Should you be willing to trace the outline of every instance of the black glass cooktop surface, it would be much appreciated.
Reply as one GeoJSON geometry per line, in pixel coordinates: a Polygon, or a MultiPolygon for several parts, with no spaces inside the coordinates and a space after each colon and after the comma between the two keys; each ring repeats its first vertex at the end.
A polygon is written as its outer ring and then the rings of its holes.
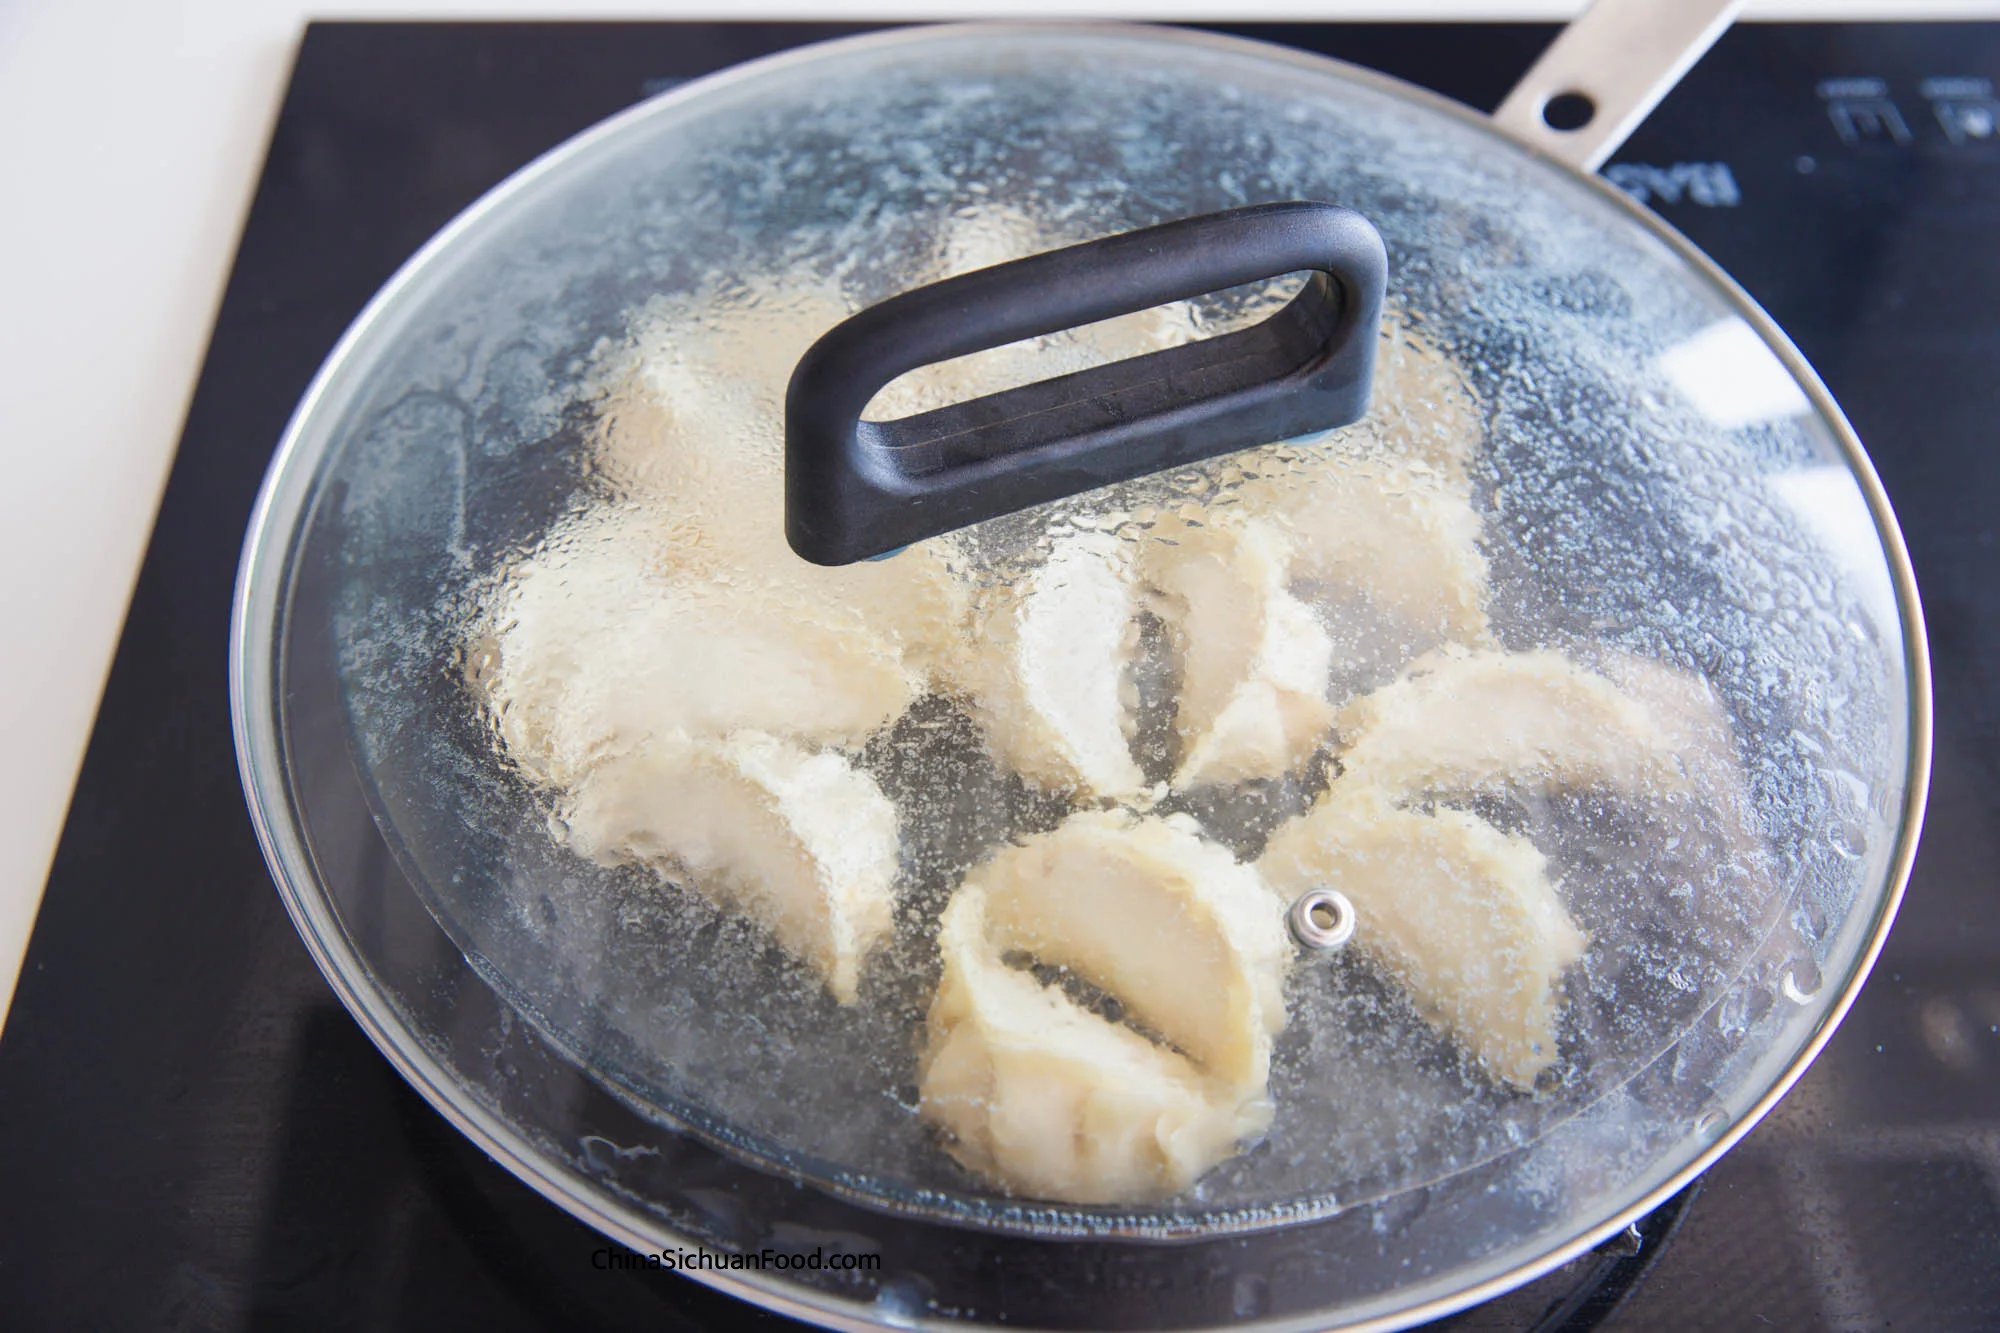
{"type": "MultiPolygon", "coordinates": [[[[604,1242],[491,1162],[402,1083],[333,998],[284,916],[243,809],[230,740],[225,671],[228,611],[238,548],[259,480],[292,406],[346,324],[403,259],[463,206],[531,157],[637,98],[726,64],[854,28],[773,24],[317,25],[306,34],[228,286],[0,1049],[0,1326],[29,1329],[338,1329],[742,1328],[785,1323],[672,1274],[615,1268],[604,1242]]],[[[2000,1327],[2000,567],[2000,374],[2000,100],[2000,24],[1742,26],[1727,34],[1606,170],[1705,248],[1778,318],[1825,377],[1869,448],[1904,525],[1926,604],[1937,681],[1937,755],[1929,824],[1905,908],[1878,967],[1841,1032],[1783,1106],[1706,1177],[1631,1235],[1449,1325],[1460,1329],[1989,1329],[2000,1327]]],[[[1553,34],[1535,25],[1248,25],[1230,30],[1343,56],[1490,109],[1553,34]]]]}

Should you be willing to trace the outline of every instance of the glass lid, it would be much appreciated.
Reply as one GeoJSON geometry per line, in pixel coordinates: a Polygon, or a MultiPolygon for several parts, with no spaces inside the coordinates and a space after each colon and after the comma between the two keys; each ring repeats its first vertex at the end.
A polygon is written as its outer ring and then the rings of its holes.
{"type": "MultiPolygon", "coordinates": [[[[1436,1309],[1580,1244],[1733,1140],[1799,1072],[1871,962],[1907,869],[1928,759],[1921,622],[1893,520],[1852,434],[1789,344],[1705,261],[1608,190],[1531,156],[1458,108],[1324,61],[1230,40],[1151,30],[964,28],[841,41],[701,81],[604,124],[501,186],[424,250],[356,324],[302,406],[267,483],[239,585],[235,694],[246,785],[292,914],[348,1004],[425,1093],[555,1198],[631,1242],[746,1253],[810,1212],[824,1234],[903,1237],[915,1288],[820,1273],[749,1280],[759,1298],[818,1318],[1201,1324],[1436,1309]],[[804,561],[786,540],[786,390],[806,349],[853,314],[941,279],[1161,223],[1289,200],[1339,205],[1372,223],[1388,254],[1369,409],[1359,421],[1084,490],[836,567],[804,561]],[[1091,1255],[1141,1274],[1202,1260],[1221,1295],[1041,1306],[1021,1283],[1091,1255]],[[789,1182],[721,1209],[688,1198],[691,1152],[718,1178],[789,1182]]],[[[960,403],[1293,319],[1319,281],[1296,271],[942,361],[890,381],[862,413],[887,438],[960,403]]]]}

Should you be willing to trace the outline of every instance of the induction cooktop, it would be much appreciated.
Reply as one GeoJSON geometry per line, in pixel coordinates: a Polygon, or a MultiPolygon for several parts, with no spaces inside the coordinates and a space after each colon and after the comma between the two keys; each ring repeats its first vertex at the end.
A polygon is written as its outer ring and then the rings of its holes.
{"type": "MultiPolygon", "coordinates": [[[[405,1086],[340,1007],[292,931],[251,834],[231,748],[224,662],[235,560],[259,480],[293,405],[347,323],[403,259],[466,204],[530,158],[626,104],[732,62],[860,29],[832,24],[314,24],[301,46],[99,715],[0,1050],[0,1324],[27,1329],[734,1329],[788,1324],[674,1274],[620,1266],[616,1249],[497,1167],[405,1086]]],[[[1928,827],[1903,912],[1872,978],[1833,1043],[1776,1112],[1702,1180],[1631,1232],[1508,1296],[1445,1321],[1456,1330],[2000,1328],[2000,455],[1992,425],[2000,416],[2000,24],[1741,25],[1725,35],[1604,171],[1707,250],[1779,320],[1826,379],[1869,449],[1905,529],[1928,614],[1936,689],[1936,760],[1928,827]]],[[[1227,28],[1371,66],[1490,110],[1554,34],[1548,25],[1263,25],[1227,28]]]]}

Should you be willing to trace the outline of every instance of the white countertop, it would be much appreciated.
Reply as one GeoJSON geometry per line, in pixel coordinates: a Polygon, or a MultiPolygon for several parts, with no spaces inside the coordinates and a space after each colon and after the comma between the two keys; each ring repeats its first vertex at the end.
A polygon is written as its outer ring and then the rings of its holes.
{"type": "MultiPolygon", "coordinates": [[[[0,1022],[4,1017],[95,711],[297,40],[308,18],[925,18],[1050,16],[1143,19],[1566,19],[1581,0],[1097,0],[872,0],[856,5],[597,0],[570,9],[538,0],[95,0],[0,0],[0,282],[0,453],[8,480],[0,489],[0,735],[0,1022]]],[[[1749,19],[2000,18],[2000,0],[1750,0],[1749,19]]]]}

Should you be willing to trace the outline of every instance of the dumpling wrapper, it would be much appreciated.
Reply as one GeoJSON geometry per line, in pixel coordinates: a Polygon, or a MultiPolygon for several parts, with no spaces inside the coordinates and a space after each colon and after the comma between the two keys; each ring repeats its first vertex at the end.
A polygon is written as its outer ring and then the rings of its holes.
{"type": "Polygon", "coordinates": [[[1426,468],[1454,489],[1465,491],[1470,460],[1485,441],[1484,408],[1463,367],[1419,330],[1409,314],[1389,304],[1384,311],[1368,415],[1350,431],[1374,441],[1386,456],[1426,468]]]}
{"type": "Polygon", "coordinates": [[[1548,787],[1602,787],[1633,795],[1684,792],[1690,784],[1679,760],[1689,723],[1659,718],[1639,699],[1559,653],[1547,650],[1517,653],[1447,649],[1419,658],[1401,680],[1352,702],[1339,715],[1335,727],[1348,744],[1339,756],[1348,782],[1374,784],[1397,796],[1473,790],[1502,782],[1532,782],[1548,787]]]}
{"type": "Polygon", "coordinates": [[[1356,945],[1377,958],[1405,987],[1425,1015],[1451,1033],[1495,1076],[1525,1090],[1555,1061],[1560,977],[1588,943],[1570,918],[1547,878],[1546,860],[1528,839],[1500,831],[1472,814],[1448,809],[1429,814],[1398,808],[1384,791],[1343,777],[1307,812],[1276,830],[1256,868],[1285,903],[1312,888],[1329,887],[1346,894],[1357,911],[1356,945]]]}
{"type": "Polygon", "coordinates": [[[856,1001],[862,964],[870,951],[891,930],[899,843],[895,809],[873,780],[835,753],[808,751],[771,736],[743,731],[722,741],[665,740],[600,763],[561,804],[557,814],[573,850],[604,865],[642,863],[675,876],[724,907],[745,912],[770,930],[783,949],[812,966],[842,1005],[856,1001]]]}
{"type": "Polygon", "coordinates": [[[976,885],[961,886],[943,915],[938,941],[944,969],[929,1015],[928,1042],[919,1082],[922,1115],[946,1131],[950,1153],[963,1165],[1017,1195],[1083,1204],[1149,1203],[1179,1193],[1270,1123],[1271,1103],[1212,1084],[1184,1057],[1081,1008],[1061,993],[1004,964],[987,936],[985,892],[976,885]]]}
{"type": "Polygon", "coordinates": [[[1001,951],[1024,950],[1045,964],[1064,967],[1118,998],[1129,1017],[1182,1050],[1215,1079],[1261,1093],[1268,1079],[1272,1039],[1285,1023],[1283,982],[1293,951],[1281,914],[1253,869],[1237,862],[1227,849],[1204,838],[1190,816],[1141,817],[1119,811],[1082,811],[1051,831],[1004,849],[966,879],[984,891],[989,938],[1001,951]]]}
{"type": "Polygon", "coordinates": [[[1449,641],[1480,646],[1492,642],[1487,618],[1488,564],[1478,544],[1483,527],[1465,492],[1404,464],[1334,457],[1290,477],[1274,480],[1273,509],[1285,520],[1291,540],[1290,578],[1338,586],[1356,592],[1369,608],[1392,623],[1380,632],[1395,632],[1422,648],[1449,641]]]}
{"type": "Polygon", "coordinates": [[[719,738],[742,728],[790,736],[809,743],[853,747],[898,718],[922,687],[894,643],[839,606],[746,579],[730,587],[704,583],[677,568],[678,552],[661,542],[654,514],[629,506],[610,506],[563,525],[515,571],[496,604],[487,636],[475,651],[471,672],[510,756],[532,780],[559,788],[572,786],[602,760],[674,736],[719,738]]]}
{"type": "MultiPolygon", "coordinates": [[[[653,348],[618,380],[602,407],[593,446],[600,466],[634,504],[644,506],[659,534],[656,544],[679,578],[723,588],[748,588],[851,617],[894,644],[912,669],[926,676],[937,674],[963,644],[969,596],[950,537],[916,543],[889,559],[824,568],[794,554],[785,537],[782,404],[751,396],[742,367],[730,370],[722,348],[709,349],[716,361],[692,357],[683,343],[653,348]]],[[[819,312],[829,327],[841,317],[825,310],[819,312]]]]}
{"type": "Polygon", "coordinates": [[[1702,798],[1746,824],[1750,820],[1747,777],[1737,751],[1734,732],[1723,702],[1711,684],[1698,674],[1624,651],[1601,649],[1592,655],[1591,666],[1645,711],[1663,748],[1673,755],[1679,769],[1702,798]]]}
{"type": "Polygon", "coordinates": [[[1413,328],[1405,315],[1385,308],[1369,412],[1361,421],[1321,443],[1293,446],[1236,493],[1245,511],[1282,522],[1292,539],[1291,590],[1321,611],[1335,644],[1336,692],[1371,686],[1413,657],[1446,642],[1488,647],[1492,641],[1487,615],[1488,565],[1479,545],[1483,525],[1472,503],[1468,464],[1484,440],[1483,410],[1460,367],[1413,328]]]}
{"type": "Polygon", "coordinates": [[[1293,544],[1278,526],[1262,520],[1233,518],[1223,512],[1201,524],[1177,523],[1155,533],[1142,549],[1141,575],[1158,594],[1153,606],[1168,627],[1182,671],[1174,724],[1182,755],[1171,784],[1177,789],[1278,777],[1298,766],[1324,740],[1334,712],[1326,697],[1334,646],[1310,609],[1286,591],[1293,544]]]}
{"type": "Polygon", "coordinates": [[[976,612],[974,642],[957,680],[998,759],[1040,786],[1088,796],[1135,797],[1148,785],[1129,749],[1132,710],[1125,678],[1137,648],[1137,593],[1130,568],[1130,550],[1110,535],[1087,531],[1057,541],[1044,560],[1014,585],[994,590],[976,612]]]}

